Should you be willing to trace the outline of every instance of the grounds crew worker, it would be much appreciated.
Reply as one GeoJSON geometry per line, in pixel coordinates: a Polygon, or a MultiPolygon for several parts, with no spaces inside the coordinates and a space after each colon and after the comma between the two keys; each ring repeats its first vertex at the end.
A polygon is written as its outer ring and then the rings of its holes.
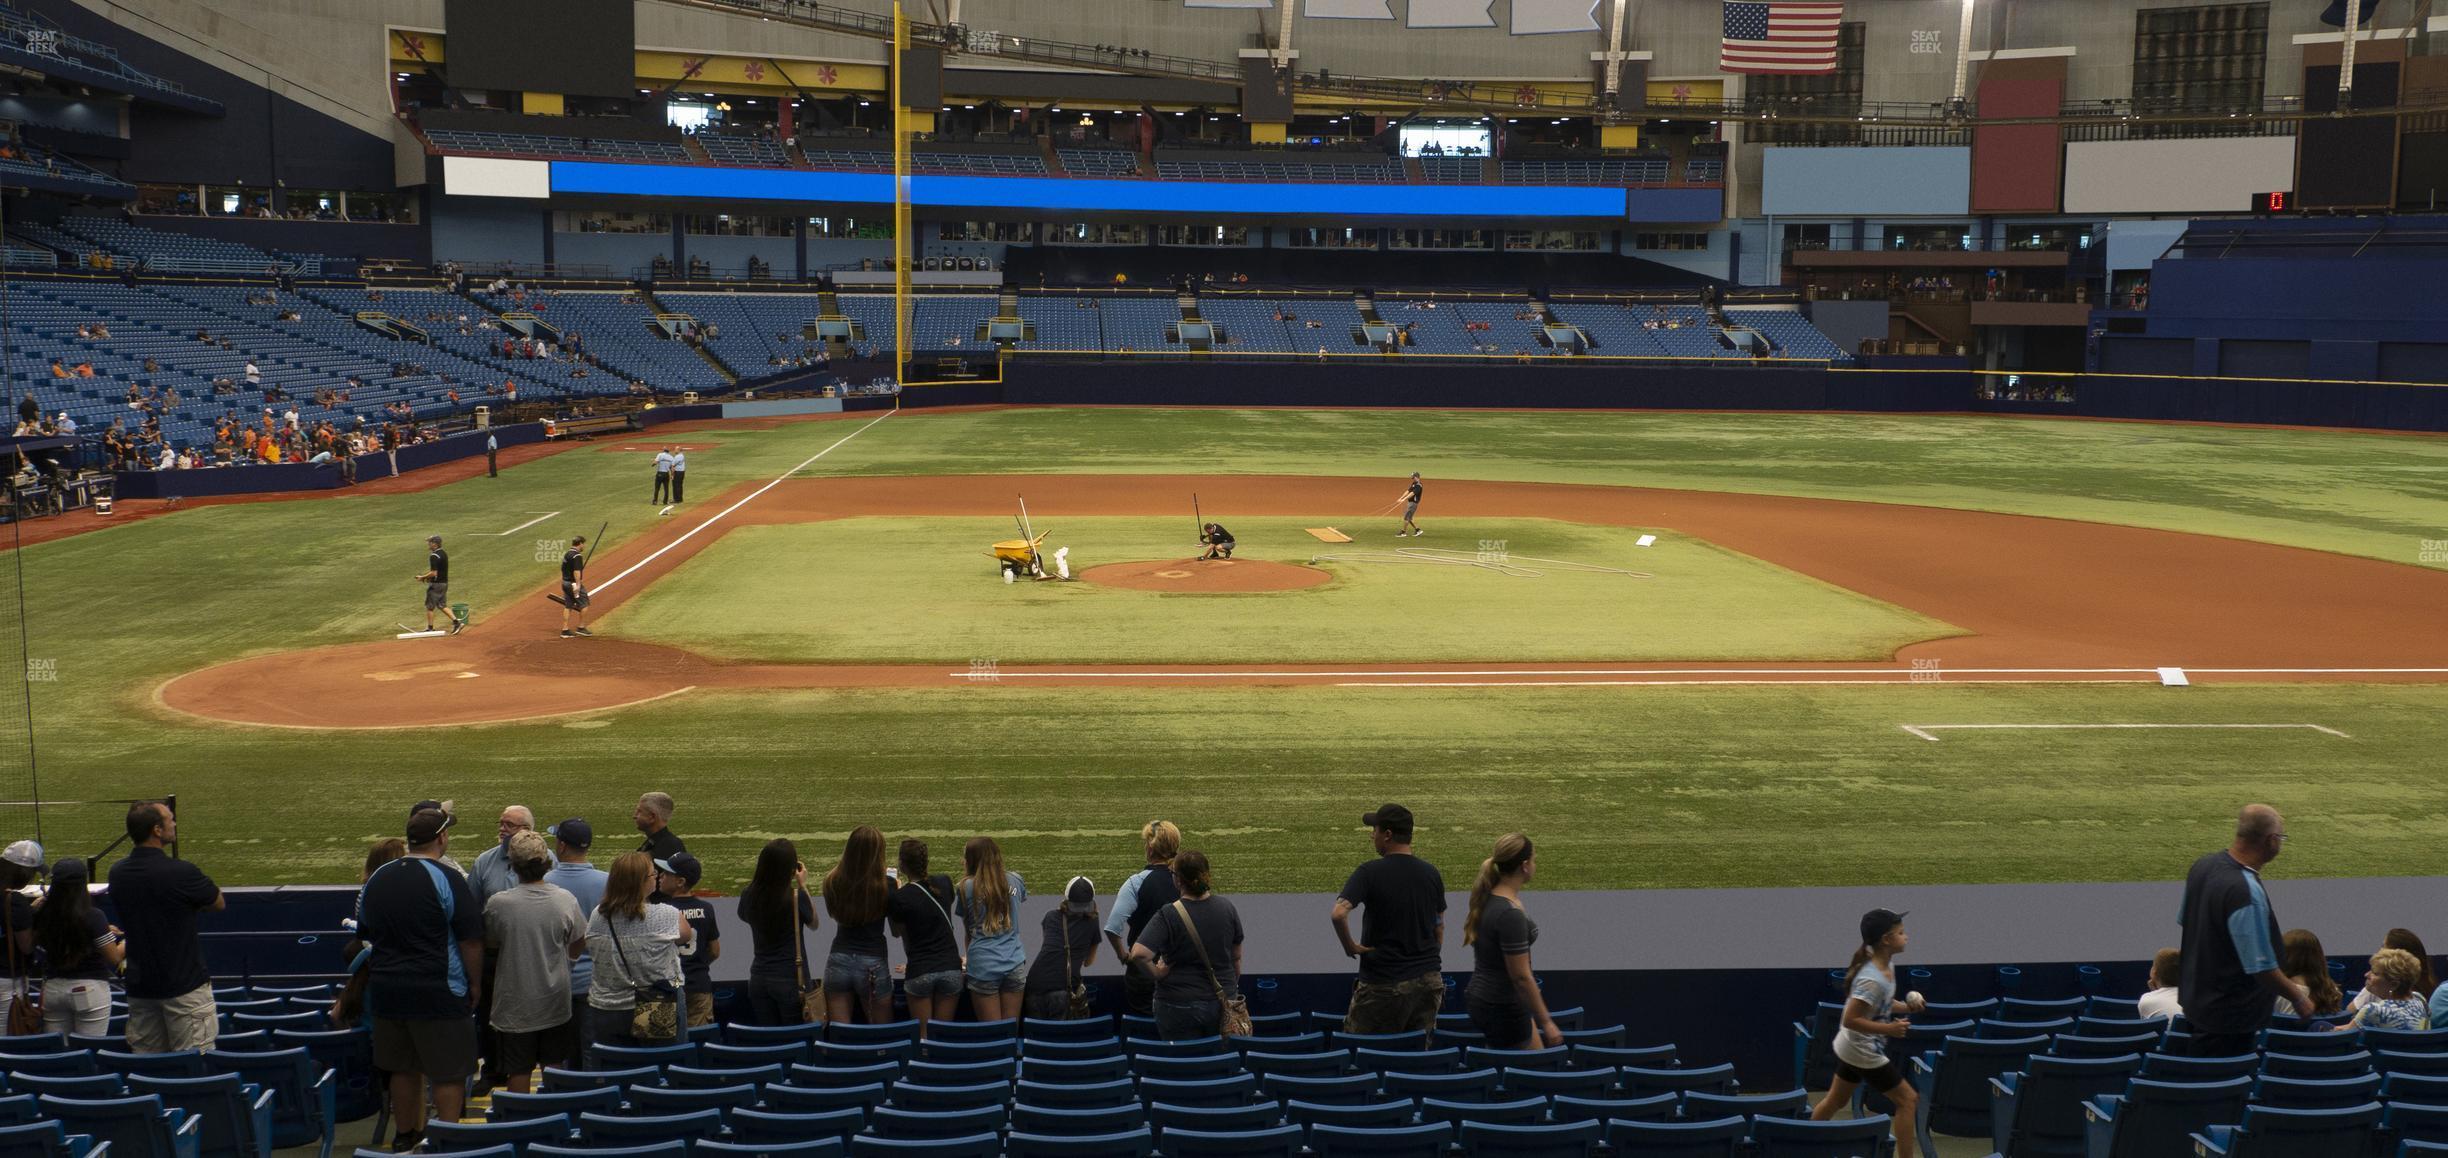
{"type": "Polygon", "coordinates": [[[1203,560],[1218,559],[1230,559],[1236,544],[1230,532],[1217,523],[1210,522],[1204,525],[1199,541],[1207,546],[1207,551],[1199,558],[1203,560]]]}
{"type": "Polygon", "coordinates": [[[584,625],[586,599],[584,581],[586,537],[582,535],[573,538],[560,563],[564,626],[560,635],[564,638],[593,635],[584,625]]]}
{"type": "MultiPolygon", "coordinates": [[[[426,541],[429,549],[429,569],[414,579],[425,584],[424,608],[425,612],[425,631],[435,631],[433,618],[436,611],[448,611],[447,593],[449,560],[439,535],[429,535],[426,541]]],[[[464,629],[464,623],[452,616],[449,631],[455,635],[464,629]]]]}

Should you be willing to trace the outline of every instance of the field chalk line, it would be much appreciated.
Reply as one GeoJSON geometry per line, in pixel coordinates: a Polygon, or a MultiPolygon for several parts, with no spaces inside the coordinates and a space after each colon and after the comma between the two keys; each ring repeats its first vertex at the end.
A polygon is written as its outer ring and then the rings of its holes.
{"type": "Polygon", "coordinates": [[[743,507],[797,473],[891,416],[898,411],[887,411],[881,416],[863,425],[788,470],[723,510],[711,516],[672,541],[603,582],[591,588],[589,594],[599,593],[609,589],[623,578],[645,566],[723,518],[743,507]]]}
{"type": "Polygon", "coordinates": [[[506,537],[533,526],[550,518],[560,515],[562,511],[554,511],[546,513],[503,532],[493,533],[495,537],[506,537]]]}
{"type": "Polygon", "coordinates": [[[2136,730],[2159,729],[2248,730],[2310,730],[2338,738],[2351,738],[2347,733],[2318,724],[2302,723],[1998,723],[1994,724],[1898,724],[1899,729],[1930,742],[1939,742],[1942,738],[1932,732],[1955,730],[2136,730]]]}

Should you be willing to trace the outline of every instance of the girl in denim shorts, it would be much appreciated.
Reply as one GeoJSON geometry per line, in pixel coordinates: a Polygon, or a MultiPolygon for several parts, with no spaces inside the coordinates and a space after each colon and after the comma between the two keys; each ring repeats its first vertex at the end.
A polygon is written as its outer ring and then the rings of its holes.
{"type": "Polygon", "coordinates": [[[860,825],[850,833],[839,861],[821,882],[822,902],[835,922],[835,933],[824,970],[828,1020],[841,1024],[854,1021],[853,1008],[863,1011],[863,1022],[875,1024],[891,1020],[891,979],[884,936],[891,885],[884,868],[882,832],[872,825],[860,825]]]}
{"type": "Polygon", "coordinates": [[[1020,875],[1006,871],[1000,847],[991,837],[972,838],[963,849],[968,876],[961,881],[954,914],[964,920],[968,934],[966,962],[967,982],[975,1017],[980,1021],[1015,1019],[1021,1016],[1027,957],[1013,918],[1014,907],[1028,896],[1020,875]]]}
{"type": "Polygon", "coordinates": [[[892,933],[902,941],[906,960],[905,990],[912,1018],[919,1022],[921,1038],[929,1021],[955,1019],[964,981],[962,962],[951,915],[956,893],[948,875],[929,875],[929,848],[923,840],[912,838],[900,842],[898,856],[898,882],[887,908],[892,933]]]}

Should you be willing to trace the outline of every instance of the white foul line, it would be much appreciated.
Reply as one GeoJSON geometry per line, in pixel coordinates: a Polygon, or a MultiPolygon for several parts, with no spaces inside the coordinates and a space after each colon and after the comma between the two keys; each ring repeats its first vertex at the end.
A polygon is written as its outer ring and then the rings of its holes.
{"type": "Polygon", "coordinates": [[[561,514],[561,511],[553,511],[502,532],[495,533],[495,537],[505,537],[561,514]]]}
{"type": "MultiPolygon", "coordinates": [[[[1803,686],[1816,685],[1863,686],[1871,680],[1814,679],[1694,679],[1502,681],[1340,681],[1332,686],[1362,688],[1479,688],[1683,686],[1803,686]]],[[[2024,684],[2046,682],[2073,682],[2104,684],[2148,683],[2153,681],[2133,679],[2105,679],[2074,681],[2046,681],[2011,679],[1958,679],[1950,682],[1960,685],[1987,684],[2024,684]]]]}
{"type": "Polygon", "coordinates": [[[896,411],[887,411],[883,415],[851,432],[736,502],[706,519],[677,538],[598,585],[594,585],[588,593],[593,594],[608,590],[619,581],[760,496],[873,426],[892,416],[896,411]]]}
{"type": "Polygon", "coordinates": [[[2124,730],[2147,729],[2222,729],[2245,730],[2308,729],[2339,738],[2350,738],[2347,733],[2321,725],[2305,723],[2037,723],[2033,724],[1955,724],[1897,725],[1901,729],[1926,741],[1938,742],[1941,738],[1932,732],[1946,730],[2124,730]]]}

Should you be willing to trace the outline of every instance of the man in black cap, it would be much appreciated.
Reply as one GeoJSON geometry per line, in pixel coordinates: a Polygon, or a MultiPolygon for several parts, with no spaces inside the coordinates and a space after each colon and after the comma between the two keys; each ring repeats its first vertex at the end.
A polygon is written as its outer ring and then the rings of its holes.
{"type": "Polygon", "coordinates": [[[398,1118],[393,1151],[406,1152],[422,1141],[430,1081],[432,1108],[443,1121],[457,1121],[464,1109],[466,1078],[477,1069],[478,1051],[472,1012],[479,999],[484,965],[483,914],[462,874],[439,863],[448,843],[449,815],[438,808],[421,808],[406,825],[407,855],[378,869],[361,890],[357,915],[359,936],[373,948],[367,968],[366,1006],[373,1019],[373,1065],[390,1074],[391,1103],[398,1118]]]}
{"type": "Polygon", "coordinates": [[[1331,921],[1346,955],[1359,960],[1357,979],[1344,1026],[1345,1033],[1379,1034],[1432,1030],[1445,994],[1440,961],[1446,893],[1438,869],[1412,854],[1414,819],[1407,807],[1390,803],[1362,816],[1378,856],[1352,872],[1333,905],[1331,921]],[[1353,908],[1363,909],[1361,940],[1354,941],[1347,920],[1353,908]]]}
{"type": "MultiPolygon", "coordinates": [[[[410,810],[411,821],[418,812],[430,810],[443,814],[445,830],[456,826],[455,801],[440,801],[428,799],[417,802],[410,810]]],[[[445,854],[439,854],[439,863],[464,877],[467,871],[459,862],[445,854]]]]}
{"type": "MultiPolygon", "coordinates": [[[[425,584],[424,607],[426,632],[435,631],[434,616],[437,611],[448,612],[448,584],[449,560],[439,535],[429,535],[426,540],[429,552],[428,569],[416,577],[416,581],[425,584]]],[[[449,632],[455,636],[465,625],[454,616],[450,620],[449,632]]]]}
{"type": "Polygon", "coordinates": [[[564,608],[562,638],[593,635],[585,626],[585,612],[589,601],[585,586],[586,538],[582,535],[573,538],[560,560],[561,596],[559,601],[564,608]]]}
{"type": "Polygon", "coordinates": [[[694,931],[692,948],[682,956],[687,1022],[691,1026],[713,1024],[713,989],[710,979],[710,967],[720,956],[718,919],[709,901],[692,895],[702,876],[702,866],[696,857],[683,851],[655,860],[656,886],[651,901],[673,905],[694,931]]]}
{"type": "MultiPolygon", "coordinates": [[[[550,827],[546,833],[554,840],[553,866],[543,879],[575,897],[583,919],[590,919],[603,900],[608,884],[608,874],[588,863],[594,835],[590,823],[583,818],[572,817],[550,827]]],[[[592,1044],[589,999],[592,977],[592,957],[583,952],[571,963],[572,1020],[576,1023],[578,1058],[592,1044]]]]}

